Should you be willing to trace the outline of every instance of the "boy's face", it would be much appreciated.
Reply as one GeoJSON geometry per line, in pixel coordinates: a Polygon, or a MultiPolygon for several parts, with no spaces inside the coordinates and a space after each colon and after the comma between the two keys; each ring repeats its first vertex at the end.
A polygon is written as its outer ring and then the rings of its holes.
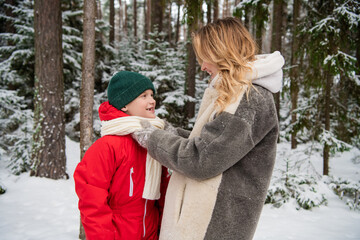
{"type": "Polygon", "coordinates": [[[133,116],[137,116],[147,118],[154,118],[156,117],[155,112],[156,101],[154,100],[153,95],[153,91],[150,89],[148,89],[138,96],[138,97],[128,104],[123,108],[121,110],[127,113],[128,115],[133,116]]]}

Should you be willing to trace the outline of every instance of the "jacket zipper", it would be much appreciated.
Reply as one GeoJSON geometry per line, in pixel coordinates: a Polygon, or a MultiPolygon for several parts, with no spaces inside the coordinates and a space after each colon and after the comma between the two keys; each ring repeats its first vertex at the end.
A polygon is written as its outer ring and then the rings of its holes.
{"type": "Polygon", "coordinates": [[[133,195],[133,183],[132,174],[134,173],[133,166],[130,170],[130,184],[129,197],[132,197],[133,195]]]}
{"type": "Polygon", "coordinates": [[[145,238],[146,233],[145,218],[146,218],[147,204],[148,199],[146,199],[145,204],[144,214],[143,221],[143,230],[144,234],[143,232],[143,238],[145,238]]]}

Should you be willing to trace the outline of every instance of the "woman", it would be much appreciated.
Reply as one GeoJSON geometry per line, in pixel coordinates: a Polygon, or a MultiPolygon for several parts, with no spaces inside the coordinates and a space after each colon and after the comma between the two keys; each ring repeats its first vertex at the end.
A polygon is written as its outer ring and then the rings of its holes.
{"type": "Polygon", "coordinates": [[[140,144],[148,149],[148,153],[162,164],[174,171],[167,190],[160,239],[166,240],[171,239],[252,239],[261,213],[272,173],[275,159],[278,134],[278,121],[272,93],[280,90],[282,81],[282,67],[285,61],[279,52],[266,55],[256,55],[256,46],[248,31],[244,28],[240,21],[234,18],[225,18],[206,25],[193,35],[193,44],[201,69],[211,74],[211,82],[205,91],[194,127],[189,136],[185,136],[184,131],[179,130],[177,134],[162,130],[156,130],[146,124],[144,130],[136,132],[133,136],[140,144]]]}

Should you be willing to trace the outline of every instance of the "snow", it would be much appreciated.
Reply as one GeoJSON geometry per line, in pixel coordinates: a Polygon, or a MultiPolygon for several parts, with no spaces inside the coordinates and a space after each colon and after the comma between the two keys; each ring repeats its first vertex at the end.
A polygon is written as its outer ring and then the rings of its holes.
{"type": "MultiPolygon", "coordinates": [[[[79,212],[77,208],[77,197],[74,190],[74,184],[72,175],[80,155],[79,144],[66,138],[67,172],[70,176],[70,180],[53,180],[42,178],[30,177],[27,173],[17,176],[10,174],[4,161],[0,161],[0,185],[6,186],[7,192],[0,196],[0,231],[2,240],[57,240],[78,239],[79,221],[79,212]]],[[[360,212],[351,210],[334,194],[329,191],[327,206],[323,206],[309,210],[296,210],[295,203],[288,203],[279,208],[275,208],[270,205],[265,205],[253,240],[265,239],[270,240],[292,240],[315,239],[319,240],[360,239],[360,212]]],[[[359,150],[355,150],[339,154],[330,159],[330,170],[338,177],[346,177],[358,182],[360,178],[360,164],[352,159],[359,156],[359,150]]],[[[288,142],[278,145],[278,156],[291,155],[288,142]]],[[[321,159],[314,153],[311,158],[316,170],[321,172],[321,159]]],[[[301,157],[300,153],[305,151],[306,146],[300,145],[298,151],[293,156],[301,157]]]]}

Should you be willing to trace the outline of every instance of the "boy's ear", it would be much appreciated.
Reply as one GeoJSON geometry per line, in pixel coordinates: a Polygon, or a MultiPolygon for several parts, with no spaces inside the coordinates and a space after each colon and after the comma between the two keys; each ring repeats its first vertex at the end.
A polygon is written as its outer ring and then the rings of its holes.
{"type": "Polygon", "coordinates": [[[127,111],[127,107],[126,106],[122,108],[121,107],[121,111],[126,112],[127,111]]]}

